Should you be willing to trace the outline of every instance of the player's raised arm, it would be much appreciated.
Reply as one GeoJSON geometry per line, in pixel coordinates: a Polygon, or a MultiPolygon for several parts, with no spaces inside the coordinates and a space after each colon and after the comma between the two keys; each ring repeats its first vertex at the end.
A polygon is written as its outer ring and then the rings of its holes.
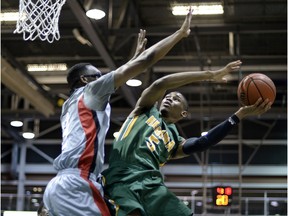
{"type": "Polygon", "coordinates": [[[190,9],[180,29],[176,31],[176,32],[160,41],[144,51],[138,56],[131,61],[128,62],[119,68],[115,70],[114,81],[115,79],[115,86],[116,88],[120,86],[130,79],[136,76],[141,73],[145,70],[150,67],[164,57],[180,40],[186,37],[190,34],[190,26],[192,14],[190,9]]]}
{"type": "Polygon", "coordinates": [[[157,101],[163,97],[167,90],[179,87],[194,82],[206,80],[210,80],[214,81],[225,80],[224,77],[228,74],[239,69],[242,63],[239,59],[238,61],[231,62],[221,69],[214,71],[193,71],[181,72],[168,75],[161,78],[152,83],[148,88],[144,90],[141,96],[137,102],[135,109],[130,113],[133,115],[138,115],[155,104],[157,101]]]}
{"type": "Polygon", "coordinates": [[[147,42],[146,34],[146,30],[140,29],[140,32],[138,34],[137,45],[134,55],[131,59],[130,61],[134,60],[137,57],[145,50],[147,42]]]}

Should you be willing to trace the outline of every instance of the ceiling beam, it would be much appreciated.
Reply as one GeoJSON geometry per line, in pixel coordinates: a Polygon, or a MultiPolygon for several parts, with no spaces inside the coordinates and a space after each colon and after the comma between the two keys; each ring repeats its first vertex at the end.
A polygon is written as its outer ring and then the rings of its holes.
{"type": "MultiPolygon", "coordinates": [[[[198,35],[226,35],[231,32],[242,34],[279,34],[279,33],[283,34],[287,34],[287,29],[286,22],[281,23],[277,24],[266,24],[260,25],[248,24],[242,25],[244,24],[225,24],[227,23],[221,24],[206,24],[197,23],[196,24],[194,20],[191,26],[191,30],[197,28],[198,32],[198,35]]],[[[164,36],[168,35],[172,32],[176,31],[177,27],[162,27],[156,26],[158,27],[149,27],[145,28],[148,36],[164,36]]],[[[109,30],[109,34],[112,34],[118,36],[123,36],[129,34],[135,34],[138,30],[134,28],[122,28],[118,29],[114,28],[109,30]]],[[[191,34],[195,33],[192,31],[191,34]]]]}
{"type": "MultiPolygon", "coordinates": [[[[217,185],[223,185],[223,181],[219,182],[220,181],[213,181],[215,182],[210,182],[206,183],[202,182],[165,182],[165,185],[169,188],[186,188],[188,191],[188,188],[201,188],[206,187],[211,188],[217,185]]],[[[262,188],[277,189],[283,189],[287,188],[287,184],[286,182],[280,183],[269,182],[261,183],[255,182],[253,183],[241,183],[241,189],[242,188],[244,188],[249,189],[247,188],[256,189],[262,188]]],[[[225,184],[229,184],[232,188],[239,188],[240,184],[240,183],[234,183],[225,182],[225,184]]]]}
{"type": "Polygon", "coordinates": [[[14,57],[7,49],[8,48],[2,47],[2,51],[1,56],[8,60],[10,63],[12,65],[20,71],[29,81],[30,82],[34,83],[33,84],[42,95],[48,99],[52,100],[51,99],[48,93],[44,90],[42,85],[38,83],[35,79],[31,74],[27,72],[26,68],[21,64],[19,60],[14,57]]]}
{"type": "MultiPolygon", "coordinates": [[[[165,175],[192,176],[206,175],[211,176],[239,176],[239,165],[211,165],[207,166],[207,172],[203,173],[202,167],[198,165],[172,165],[167,164],[161,168],[161,172],[165,175]]],[[[241,175],[246,176],[266,176],[283,177],[287,176],[287,169],[286,165],[258,165],[254,166],[252,165],[248,165],[241,175]]],[[[24,169],[26,174],[55,174],[58,172],[54,169],[53,164],[26,164],[24,169]]],[[[10,168],[10,164],[1,164],[1,173],[9,172],[10,168]]],[[[108,168],[108,164],[104,164],[104,169],[108,168]]],[[[19,165],[17,168],[19,172],[19,165]]]]}
{"type": "Polygon", "coordinates": [[[67,1],[67,3],[70,7],[72,11],[83,28],[90,40],[90,41],[94,47],[99,53],[99,54],[103,59],[107,66],[112,70],[116,69],[116,65],[112,57],[106,47],[102,41],[102,39],[98,33],[96,31],[88,17],[86,15],[83,6],[76,0],[71,0],[67,1]]]}
{"type": "MultiPolygon", "coordinates": [[[[275,78],[279,78],[283,79],[284,72],[286,75],[287,65],[282,64],[284,65],[277,64],[279,65],[243,65],[241,68],[242,74],[246,74],[254,72],[260,73],[271,72],[276,72],[270,77],[271,79],[275,78]],[[280,73],[275,73],[278,72],[280,73]]],[[[208,66],[162,66],[158,65],[153,67],[153,73],[173,73],[187,71],[191,71],[210,70],[217,70],[223,68],[218,66],[213,66],[209,68],[208,66]]],[[[38,83],[43,84],[67,84],[66,75],[66,74],[60,72],[56,74],[55,72],[44,72],[42,73],[35,73],[34,76],[38,83]]],[[[230,74],[229,81],[234,80],[238,80],[238,73],[233,72],[235,73],[230,74]]],[[[102,72],[108,70],[105,68],[99,68],[102,72]]]]}
{"type": "MultiPolygon", "coordinates": [[[[118,19],[117,18],[117,23],[113,25],[113,22],[112,24],[112,28],[116,28],[116,29],[120,28],[122,24],[125,17],[125,14],[127,14],[128,2],[129,4],[128,0],[123,0],[122,4],[121,5],[119,11],[120,9],[120,15],[118,19]]],[[[112,35],[111,37],[110,35],[108,39],[109,43],[111,49],[114,45],[116,38],[116,36],[112,35]]]]}
{"type": "MultiPolygon", "coordinates": [[[[263,139],[265,140],[257,139],[242,139],[241,142],[247,146],[251,146],[255,147],[255,145],[268,146],[282,146],[282,145],[286,146],[287,144],[287,140],[283,139],[263,139]]],[[[61,139],[35,139],[37,140],[33,140],[30,142],[34,145],[59,145],[63,142],[62,141],[61,139]]],[[[219,143],[218,145],[239,145],[239,141],[240,142],[238,139],[234,139],[226,138],[220,142],[219,143]]],[[[10,140],[2,140],[2,145],[12,145],[14,141],[10,140]]],[[[105,144],[109,145],[113,144],[114,139],[108,139],[108,137],[105,141],[105,144]]],[[[226,150],[223,150],[223,154],[225,151],[226,150]]]]}
{"type": "Polygon", "coordinates": [[[8,88],[15,93],[19,95],[28,101],[34,108],[45,116],[48,117],[54,114],[54,108],[53,104],[40,93],[33,83],[29,82],[26,77],[22,74],[16,71],[16,70],[7,60],[2,57],[1,58],[1,82],[8,88]]]}
{"type": "MultiPolygon", "coordinates": [[[[90,40],[90,41],[99,54],[103,59],[106,64],[111,70],[115,70],[117,67],[115,62],[106,47],[102,41],[102,39],[95,29],[91,22],[86,15],[84,9],[77,0],[70,0],[66,2],[70,7],[72,11],[83,28],[90,40]]],[[[136,99],[132,92],[129,90],[127,86],[123,85],[121,88],[126,99],[132,108],[136,103],[136,99]]]]}
{"type": "MultiPolygon", "coordinates": [[[[48,61],[50,62],[62,60],[60,61],[88,61],[86,60],[93,61],[100,60],[103,58],[102,57],[94,55],[95,56],[73,56],[75,55],[69,56],[70,55],[64,56],[60,55],[46,56],[41,55],[43,56],[37,55],[39,56],[34,56],[24,55],[26,56],[17,57],[16,60],[19,61],[25,61],[29,62],[33,61],[37,62],[38,61],[48,61]]],[[[261,62],[262,64],[264,59],[266,61],[271,60],[282,60],[283,63],[286,63],[287,56],[283,54],[284,55],[241,55],[241,59],[252,60],[259,60],[263,61],[261,62]]],[[[169,56],[165,56],[165,59],[172,60],[198,60],[198,56],[196,55],[182,55],[178,54],[180,55],[169,56]]],[[[221,55],[221,59],[224,60],[228,60],[235,59],[236,56],[226,55],[221,55]]],[[[219,60],[219,55],[212,55],[208,57],[212,60],[215,61],[219,60]]],[[[99,68],[101,67],[97,68],[105,71],[103,72],[109,72],[109,68],[99,68]]],[[[119,57],[115,57],[118,59],[122,58],[120,55],[119,57]]],[[[135,32],[135,36],[136,38],[136,34],[135,32]]]]}
{"type": "MultiPolygon", "coordinates": [[[[206,187],[211,188],[217,185],[223,185],[223,181],[219,182],[217,181],[206,183],[204,186],[204,182],[182,182],[176,181],[178,182],[173,181],[175,182],[165,182],[165,184],[169,189],[178,188],[178,189],[183,188],[187,191],[197,188],[201,188],[206,187]]],[[[241,188],[246,189],[261,189],[265,188],[265,189],[269,188],[270,190],[273,189],[286,189],[287,187],[287,183],[285,182],[275,183],[270,181],[270,182],[261,183],[257,182],[247,183],[243,183],[241,184],[241,188]]],[[[31,186],[31,185],[36,186],[43,186],[45,187],[49,182],[51,178],[48,177],[46,180],[25,180],[24,185],[31,186]]],[[[19,182],[18,180],[1,180],[2,189],[5,186],[16,186],[20,183],[19,182]]],[[[239,183],[231,182],[233,183],[227,182],[224,183],[234,188],[239,188],[239,183]]],[[[4,192],[1,197],[5,196],[4,192]]],[[[11,194],[9,194],[9,197],[11,197],[11,194]]]]}
{"type": "MultiPolygon", "coordinates": [[[[17,113],[19,118],[25,118],[32,117],[41,119],[41,115],[32,109],[19,109],[15,110],[5,109],[1,109],[2,119],[7,119],[15,117],[17,113]]],[[[235,112],[238,108],[236,102],[234,107],[229,106],[213,107],[212,111],[214,116],[213,115],[213,120],[222,120],[226,118],[230,114],[235,112]]],[[[264,120],[287,119],[287,113],[285,108],[279,107],[273,107],[270,111],[262,115],[258,120],[264,120]]],[[[211,108],[207,107],[199,107],[199,105],[191,106],[191,116],[188,116],[187,121],[192,119],[196,120],[200,120],[204,117],[199,115],[199,113],[203,113],[205,114],[211,112],[211,108]]],[[[111,114],[111,118],[121,119],[125,120],[132,110],[129,108],[119,108],[113,107],[111,114]]],[[[57,115],[52,116],[55,120],[59,120],[60,111],[58,111],[57,115]]],[[[258,118],[256,117],[250,117],[249,119],[258,118]]],[[[52,120],[52,118],[49,119],[52,120]]]]}

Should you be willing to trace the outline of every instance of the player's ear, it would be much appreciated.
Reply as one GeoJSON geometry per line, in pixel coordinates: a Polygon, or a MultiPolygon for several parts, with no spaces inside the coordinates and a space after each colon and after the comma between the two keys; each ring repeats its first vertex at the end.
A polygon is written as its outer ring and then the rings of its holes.
{"type": "Polygon", "coordinates": [[[186,118],[188,116],[188,112],[186,111],[182,111],[181,114],[182,118],[186,118]]]}
{"type": "Polygon", "coordinates": [[[80,79],[82,83],[86,83],[87,84],[88,83],[88,79],[83,75],[82,76],[81,74],[80,79]]]}

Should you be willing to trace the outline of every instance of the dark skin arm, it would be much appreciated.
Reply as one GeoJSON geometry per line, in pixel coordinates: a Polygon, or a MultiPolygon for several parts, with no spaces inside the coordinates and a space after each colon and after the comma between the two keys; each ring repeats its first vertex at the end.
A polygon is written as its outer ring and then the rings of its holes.
{"type": "Polygon", "coordinates": [[[228,64],[223,68],[219,70],[215,71],[202,71],[194,72],[196,71],[181,72],[165,76],[157,80],[153,83],[146,89],[142,93],[142,94],[137,103],[134,109],[130,115],[132,116],[139,115],[145,111],[153,106],[157,101],[163,97],[167,90],[172,89],[194,82],[206,80],[211,80],[218,81],[225,80],[224,77],[228,74],[239,69],[242,63],[242,62],[238,60],[228,64]]]}
{"type": "MultiPolygon", "coordinates": [[[[115,76],[114,74],[115,84],[115,88],[118,88],[128,80],[136,76],[154,64],[162,58],[182,39],[186,37],[190,34],[190,23],[192,18],[192,14],[191,9],[185,19],[180,29],[173,34],[167,37],[155,44],[147,50],[143,51],[140,55],[136,54],[131,60],[122,66],[115,70],[115,76]]],[[[140,42],[142,39],[144,45],[147,43],[143,40],[143,36],[145,39],[145,32],[140,32],[140,42]]],[[[140,50],[141,52],[141,47],[140,50]]]]}
{"type": "MultiPolygon", "coordinates": [[[[235,114],[240,121],[245,118],[251,116],[256,116],[261,115],[268,111],[271,107],[272,104],[267,98],[264,102],[260,97],[257,102],[253,105],[240,107],[234,114],[235,114]]],[[[190,138],[186,140],[178,147],[178,148],[175,155],[170,159],[176,159],[186,157],[190,155],[184,153],[183,151],[183,147],[186,143],[187,146],[189,141],[191,142],[191,138],[190,138]]],[[[203,139],[202,143],[200,142],[195,143],[194,148],[193,146],[193,151],[196,150],[204,151],[206,150],[217,143],[211,142],[213,143],[203,143],[204,140],[204,142],[207,140],[203,139]],[[200,145],[204,144],[204,148],[200,145]]],[[[219,141],[221,139],[227,135],[228,131],[225,129],[222,130],[218,128],[217,132],[213,134],[214,138],[215,139],[219,141]],[[219,133],[221,133],[219,139],[219,133]]],[[[199,138],[195,137],[195,141],[199,138]]],[[[215,128],[217,127],[216,125],[215,128]]]]}

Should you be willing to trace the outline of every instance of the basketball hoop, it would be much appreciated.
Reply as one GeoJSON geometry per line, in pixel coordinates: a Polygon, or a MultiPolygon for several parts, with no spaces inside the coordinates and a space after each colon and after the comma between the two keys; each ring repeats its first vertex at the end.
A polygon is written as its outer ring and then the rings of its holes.
{"type": "Polygon", "coordinates": [[[38,37],[40,40],[45,41],[51,43],[55,40],[53,39],[60,40],[60,35],[58,27],[58,23],[59,17],[62,7],[65,3],[66,0],[19,0],[19,15],[14,33],[23,33],[23,40],[34,40],[38,37]]]}

